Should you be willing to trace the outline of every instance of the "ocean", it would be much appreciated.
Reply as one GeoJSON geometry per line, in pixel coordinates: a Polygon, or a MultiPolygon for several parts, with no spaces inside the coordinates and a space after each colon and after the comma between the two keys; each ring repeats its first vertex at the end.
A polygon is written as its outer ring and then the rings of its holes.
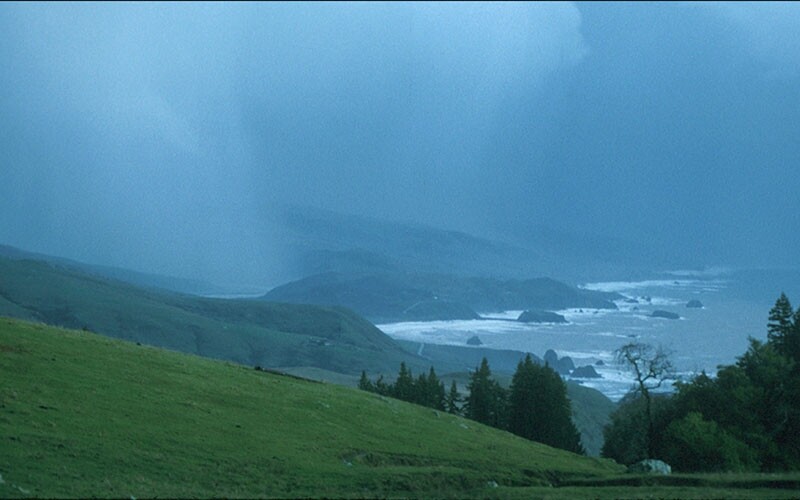
{"type": "Polygon", "coordinates": [[[582,384],[599,390],[616,402],[633,387],[633,376],[614,361],[614,351],[627,343],[635,341],[664,347],[670,354],[680,379],[686,380],[703,370],[713,375],[720,364],[731,364],[748,349],[748,336],[764,340],[769,309],[782,291],[776,283],[774,288],[767,283],[770,273],[721,271],[694,276],[687,272],[676,271],[666,275],[668,279],[589,283],[580,286],[587,289],[618,292],[625,297],[616,301],[617,310],[571,309],[556,311],[567,319],[567,324],[525,324],[514,321],[522,311],[484,311],[480,320],[413,322],[382,324],[377,326],[392,338],[432,344],[466,345],[467,338],[477,335],[485,348],[510,349],[533,353],[541,357],[547,349],[552,349],[561,357],[569,355],[577,366],[593,365],[602,379],[577,379],[582,384]],[[665,319],[650,316],[655,309],[677,313],[681,319],[665,319]],[[689,308],[685,305],[694,298],[703,304],[703,308],[689,308]]]}

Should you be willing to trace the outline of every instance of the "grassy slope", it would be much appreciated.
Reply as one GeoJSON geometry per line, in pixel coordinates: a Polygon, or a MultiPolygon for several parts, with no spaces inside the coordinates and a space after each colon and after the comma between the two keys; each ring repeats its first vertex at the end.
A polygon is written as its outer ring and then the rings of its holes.
{"type": "Polygon", "coordinates": [[[0,497],[31,496],[199,497],[212,496],[360,496],[366,495],[481,496],[495,492],[486,485],[490,480],[506,486],[536,486],[555,480],[606,478],[620,468],[611,462],[572,455],[445,414],[351,389],[275,375],[240,366],[114,340],[85,332],[71,331],[0,318],[0,475],[0,497]]]}
{"type": "MultiPolygon", "coordinates": [[[[350,385],[363,368],[372,373],[384,372],[391,380],[402,359],[417,373],[427,370],[430,363],[434,363],[440,374],[453,370],[473,368],[480,363],[480,355],[489,355],[493,367],[516,367],[520,353],[469,348],[457,349],[450,356],[447,348],[429,344],[423,360],[400,349],[397,344],[362,318],[340,309],[300,305],[277,304],[259,301],[208,299],[140,288],[53,263],[0,258],[0,314],[76,328],[86,328],[111,336],[205,356],[235,361],[243,364],[279,367],[290,373],[350,385]]],[[[579,404],[576,420],[588,449],[596,455],[600,446],[590,436],[601,434],[602,426],[591,426],[595,412],[592,406],[579,404]]],[[[411,345],[408,352],[416,352],[419,346],[411,345]]]]}
{"type": "Polygon", "coordinates": [[[349,311],[341,309],[240,300],[207,299],[139,288],[106,278],[90,275],[74,269],[38,261],[0,258],[0,314],[74,328],[85,328],[110,336],[251,365],[274,366],[311,366],[347,373],[359,373],[362,368],[371,371],[395,371],[401,360],[425,370],[428,364],[404,351],[387,336],[366,321],[349,311]]]}
{"type": "Polygon", "coordinates": [[[0,497],[318,497],[363,497],[638,498],[797,498],[800,493],[800,475],[681,475],[658,477],[619,475],[620,467],[611,462],[572,455],[446,414],[350,389],[256,371],[249,368],[110,339],[92,334],[0,318],[0,497]],[[499,483],[498,489],[489,487],[490,480],[499,483]]]}

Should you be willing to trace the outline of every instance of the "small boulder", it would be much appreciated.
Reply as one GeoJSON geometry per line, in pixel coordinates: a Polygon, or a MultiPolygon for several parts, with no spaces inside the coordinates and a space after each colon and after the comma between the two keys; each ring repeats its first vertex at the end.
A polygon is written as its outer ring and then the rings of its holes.
{"type": "Polygon", "coordinates": [[[654,459],[646,459],[631,465],[627,468],[627,472],[631,473],[648,474],[660,474],[667,475],[671,474],[671,466],[660,460],[654,459]]]}
{"type": "Polygon", "coordinates": [[[681,318],[678,314],[672,312],[661,310],[656,310],[651,313],[651,317],[663,318],[668,319],[676,320],[681,318]]]}
{"type": "Polygon", "coordinates": [[[603,360],[598,360],[595,364],[595,365],[600,366],[604,366],[605,364],[603,360]]]}
{"type": "Polygon", "coordinates": [[[466,342],[466,344],[472,346],[480,346],[484,344],[482,342],[477,335],[470,337],[466,342]]]}
{"type": "Polygon", "coordinates": [[[704,306],[701,301],[700,301],[696,299],[691,299],[693,300],[688,301],[686,305],[687,308],[703,308],[704,306]]]}

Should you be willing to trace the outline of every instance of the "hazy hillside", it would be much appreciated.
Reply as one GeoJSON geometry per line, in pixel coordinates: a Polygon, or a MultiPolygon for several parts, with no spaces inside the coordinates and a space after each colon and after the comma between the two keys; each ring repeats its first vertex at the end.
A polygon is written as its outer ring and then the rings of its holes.
{"type": "Polygon", "coordinates": [[[156,288],[185,293],[203,294],[224,293],[225,289],[215,284],[197,280],[146,273],[116,267],[95,265],[76,261],[69,259],[22,250],[11,246],[0,244],[0,257],[4,257],[17,260],[28,259],[48,262],[62,267],[74,269],[81,272],[122,281],[145,288],[156,288]]]}
{"type": "Polygon", "coordinates": [[[504,236],[472,234],[429,226],[347,214],[294,205],[271,206],[269,216],[280,229],[281,238],[293,259],[287,265],[294,275],[301,277],[328,272],[355,273],[375,273],[398,272],[452,274],[463,276],[481,276],[511,279],[545,276],[576,282],[595,279],[600,280],[645,274],[662,266],[685,264],[686,259],[678,260],[666,252],[658,256],[647,246],[598,235],[576,234],[558,230],[533,222],[523,224],[518,234],[504,236]]]}
{"type": "Polygon", "coordinates": [[[491,278],[461,277],[457,275],[397,273],[365,274],[356,273],[348,274],[331,272],[309,277],[274,288],[263,297],[267,300],[284,302],[342,306],[350,308],[376,322],[461,319],[477,318],[476,312],[532,309],[597,308],[617,308],[611,301],[618,295],[580,289],[548,278],[520,280],[503,280],[491,278]]]}
{"type": "Polygon", "coordinates": [[[3,318],[0,322],[0,367],[4,374],[0,395],[0,417],[3,421],[3,452],[0,456],[0,496],[31,496],[196,497],[418,496],[431,497],[483,496],[502,491],[489,487],[491,481],[503,487],[546,486],[569,478],[601,478],[620,470],[616,464],[559,451],[458,417],[351,389],[275,375],[243,367],[100,337],[91,333],[62,330],[3,318]]]}
{"type": "Polygon", "coordinates": [[[427,368],[427,364],[404,351],[387,336],[368,322],[346,309],[270,303],[262,301],[210,299],[139,288],[114,280],[84,273],[69,267],[38,261],[0,258],[0,314],[62,326],[95,331],[110,336],[205,356],[226,359],[250,365],[273,366],[312,366],[345,373],[357,373],[363,370],[393,372],[402,360],[420,368],[427,368]]]}

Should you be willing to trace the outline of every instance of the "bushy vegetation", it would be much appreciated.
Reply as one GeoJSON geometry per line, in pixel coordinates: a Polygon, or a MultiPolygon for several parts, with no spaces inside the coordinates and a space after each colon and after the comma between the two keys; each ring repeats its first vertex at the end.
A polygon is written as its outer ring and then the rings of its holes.
{"type": "Polygon", "coordinates": [[[653,398],[652,418],[649,423],[644,408],[647,403],[644,397],[631,396],[622,401],[606,431],[603,455],[624,463],[631,463],[648,457],[665,459],[677,471],[780,471],[800,469],[800,310],[794,312],[787,297],[782,293],[769,315],[767,342],[750,339],[749,349],[732,365],[720,367],[715,378],[702,373],[689,382],[677,383],[677,393],[670,397],[653,398]]]}
{"type": "Polygon", "coordinates": [[[567,396],[567,387],[559,375],[549,367],[535,364],[529,354],[524,361],[520,361],[512,379],[510,389],[504,388],[494,379],[486,357],[470,376],[465,398],[460,394],[454,380],[448,392],[431,367],[427,375],[422,374],[416,380],[405,364],[401,364],[398,376],[394,383],[386,383],[381,376],[373,383],[363,371],[358,388],[455,414],[461,414],[470,419],[496,428],[503,429],[527,439],[581,454],[586,453],[580,443],[580,435],[572,421],[570,402],[567,396]]]}

